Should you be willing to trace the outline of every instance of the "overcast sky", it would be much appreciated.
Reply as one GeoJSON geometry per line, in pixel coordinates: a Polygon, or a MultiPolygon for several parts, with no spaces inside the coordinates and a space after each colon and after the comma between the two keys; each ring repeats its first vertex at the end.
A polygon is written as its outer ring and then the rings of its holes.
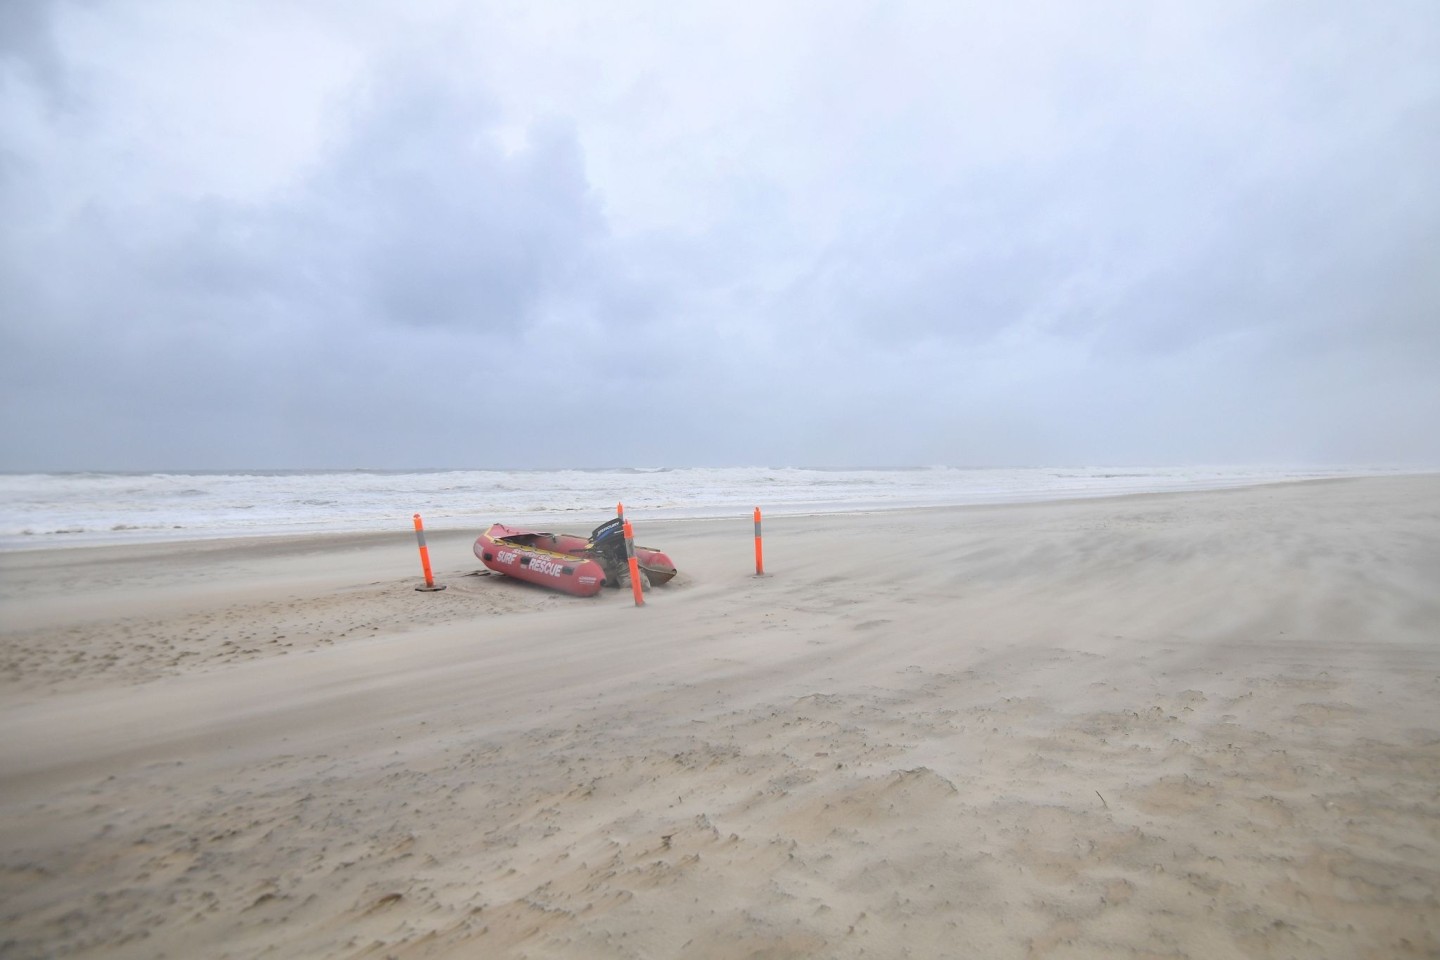
{"type": "Polygon", "coordinates": [[[1299,463],[1440,464],[1440,3],[1358,2],[623,2],[6,0],[0,21],[0,470],[788,465],[806,466],[1299,463]]]}

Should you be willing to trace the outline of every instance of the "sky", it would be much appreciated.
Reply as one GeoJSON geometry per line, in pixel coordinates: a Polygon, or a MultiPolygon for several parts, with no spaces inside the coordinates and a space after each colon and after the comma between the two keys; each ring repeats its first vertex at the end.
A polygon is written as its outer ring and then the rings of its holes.
{"type": "Polygon", "coordinates": [[[1440,6],[1430,0],[1091,2],[713,2],[389,0],[19,0],[0,4],[0,471],[464,467],[1332,464],[1440,467],[1440,6]]]}

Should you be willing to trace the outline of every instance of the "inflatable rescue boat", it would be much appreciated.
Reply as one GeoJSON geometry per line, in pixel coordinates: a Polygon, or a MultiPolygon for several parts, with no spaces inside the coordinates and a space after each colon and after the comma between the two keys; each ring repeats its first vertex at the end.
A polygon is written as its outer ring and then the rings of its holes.
{"type": "MultiPolygon", "coordinates": [[[[476,555],[489,570],[545,587],[584,597],[593,596],[605,586],[628,584],[629,571],[621,519],[616,518],[596,528],[589,538],[576,535],[532,531],[496,523],[477,538],[473,548],[476,555]]],[[[642,586],[665,584],[678,572],[667,554],[651,548],[634,546],[634,552],[642,578],[642,586]]]]}

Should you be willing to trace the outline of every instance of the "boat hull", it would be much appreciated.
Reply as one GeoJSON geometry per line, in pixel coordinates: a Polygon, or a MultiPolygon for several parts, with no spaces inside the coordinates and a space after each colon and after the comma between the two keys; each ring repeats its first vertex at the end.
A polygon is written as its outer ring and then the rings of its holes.
{"type": "MultiPolygon", "coordinates": [[[[594,596],[607,584],[606,568],[589,552],[589,542],[583,537],[526,530],[496,523],[476,539],[473,550],[476,556],[490,570],[547,588],[582,597],[594,596]]],[[[676,568],[665,553],[649,548],[635,547],[635,554],[639,567],[653,586],[666,583],[676,575],[676,568]]]]}
{"type": "Polygon", "coordinates": [[[495,524],[477,539],[474,546],[474,553],[488,569],[534,584],[578,596],[592,596],[600,591],[605,583],[605,573],[599,561],[568,553],[558,537],[495,524]]]}

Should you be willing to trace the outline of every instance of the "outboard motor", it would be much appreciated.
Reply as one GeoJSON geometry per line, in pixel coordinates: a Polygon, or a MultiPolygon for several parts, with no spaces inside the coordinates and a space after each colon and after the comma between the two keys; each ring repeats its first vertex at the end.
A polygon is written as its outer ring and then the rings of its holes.
{"type": "Polygon", "coordinates": [[[607,585],[617,585],[628,581],[628,559],[626,554],[624,532],[624,520],[617,516],[595,528],[589,539],[588,546],[590,552],[600,563],[605,572],[607,585]]]}

